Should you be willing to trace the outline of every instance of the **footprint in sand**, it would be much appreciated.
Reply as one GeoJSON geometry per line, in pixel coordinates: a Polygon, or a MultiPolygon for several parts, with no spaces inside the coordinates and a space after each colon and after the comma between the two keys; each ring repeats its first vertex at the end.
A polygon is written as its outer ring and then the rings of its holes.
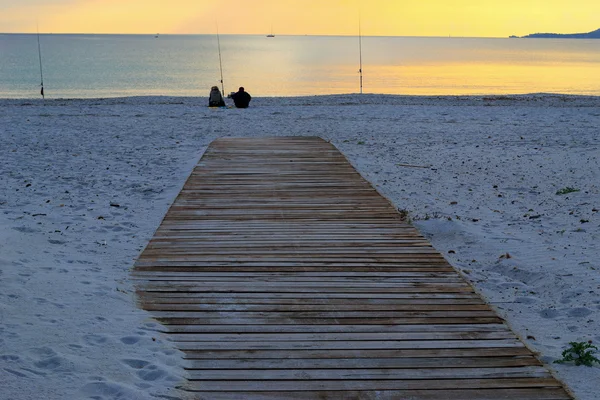
{"type": "Polygon", "coordinates": [[[145,381],[156,381],[164,378],[167,374],[165,371],[159,368],[155,365],[148,365],[136,373],[140,378],[145,381]]]}
{"type": "Polygon", "coordinates": [[[54,356],[54,357],[47,358],[34,363],[34,366],[41,369],[49,370],[64,369],[65,363],[66,365],[66,360],[63,358],[58,356],[54,356]]]}
{"type": "Polygon", "coordinates": [[[144,360],[132,359],[122,359],[121,362],[134,369],[141,369],[145,367],[151,363],[149,362],[144,360]]]}
{"type": "Polygon", "coordinates": [[[120,339],[122,343],[129,345],[132,345],[138,343],[141,339],[141,337],[137,336],[125,336],[127,337],[123,337],[120,339]]]}
{"type": "Polygon", "coordinates": [[[18,231],[22,233],[35,233],[42,232],[38,229],[36,229],[24,226],[20,226],[22,227],[14,227],[11,229],[18,231]]]}
{"type": "Polygon", "coordinates": [[[94,346],[98,345],[102,345],[108,342],[108,338],[104,336],[100,335],[92,334],[88,334],[90,335],[85,335],[83,338],[84,342],[88,345],[94,346]]]}
{"type": "Polygon", "coordinates": [[[554,319],[560,316],[560,312],[558,310],[548,308],[550,309],[545,309],[543,310],[539,313],[541,317],[549,319],[554,319]]]}
{"type": "Polygon", "coordinates": [[[109,399],[123,399],[136,398],[135,394],[131,390],[113,382],[100,381],[102,382],[92,382],[85,384],[81,390],[86,396],[86,397],[100,400],[109,399]]]}
{"type": "Polygon", "coordinates": [[[28,377],[27,375],[12,369],[6,368],[4,368],[4,372],[5,370],[6,372],[17,376],[22,378],[26,378],[28,377]]]}
{"type": "Polygon", "coordinates": [[[579,308],[574,308],[569,311],[568,314],[571,317],[583,318],[593,313],[593,311],[588,308],[584,307],[577,307],[579,308]]]}

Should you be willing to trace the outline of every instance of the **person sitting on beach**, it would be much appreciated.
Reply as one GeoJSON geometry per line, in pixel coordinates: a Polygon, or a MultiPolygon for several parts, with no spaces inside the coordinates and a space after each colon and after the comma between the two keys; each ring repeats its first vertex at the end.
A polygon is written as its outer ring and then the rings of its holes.
{"type": "Polygon", "coordinates": [[[224,107],[226,106],[224,100],[220,91],[218,87],[214,85],[211,89],[209,97],[209,107],[224,107]]]}
{"type": "Polygon", "coordinates": [[[233,99],[234,103],[237,108],[248,108],[249,104],[251,100],[251,95],[245,91],[244,87],[240,87],[237,93],[232,94],[231,97],[233,99]]]}

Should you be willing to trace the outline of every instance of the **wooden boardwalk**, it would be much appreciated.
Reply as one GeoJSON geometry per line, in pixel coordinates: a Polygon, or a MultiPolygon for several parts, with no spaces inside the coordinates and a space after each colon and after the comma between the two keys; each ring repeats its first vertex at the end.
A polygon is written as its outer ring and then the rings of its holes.
{"type": "Polygon", "coordinates": [[[134,267],[140,305],[163,324],[168,335],[186,355],[189,376],[185,389],[196,393],[197,399],[449,399],[572,399],[568,394],[494,312],[412,226],[404,222],[396,210],[358,174],[334,146],[318,138],[221,139],[213,141],[134,267]]]}

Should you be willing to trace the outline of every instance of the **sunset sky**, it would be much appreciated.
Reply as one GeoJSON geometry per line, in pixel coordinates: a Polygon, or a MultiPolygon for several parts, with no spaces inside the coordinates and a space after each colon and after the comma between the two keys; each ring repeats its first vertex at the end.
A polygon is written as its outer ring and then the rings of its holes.
{"type": "Polygon", "coordinates": [[[299,35],[357,35],[360,8],[362,35],[505,37],[512,34],[521,35],[538,32],[553,32],[564,33],[587,32],[600,28],[600,0],[422,0],[418,1],[380,0],[198,0],[0,0],[0,33],[36,32],[36,22],[41,33],[137,33],[192,34],[215,33],[217,22],[221,34],[266,34],[272,29],[276,35],[290,34],[299,35]]]}

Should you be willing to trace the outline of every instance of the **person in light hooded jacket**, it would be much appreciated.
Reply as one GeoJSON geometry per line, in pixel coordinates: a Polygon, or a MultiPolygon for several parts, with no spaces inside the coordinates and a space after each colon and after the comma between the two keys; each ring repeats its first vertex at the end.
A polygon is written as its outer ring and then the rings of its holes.
{"type": "Polygon", "coordinates": [[[226,106],[222,95],[218,87],[214,85],[211,89],[209,97],[209,107],[224,107],[226,106]]]}

